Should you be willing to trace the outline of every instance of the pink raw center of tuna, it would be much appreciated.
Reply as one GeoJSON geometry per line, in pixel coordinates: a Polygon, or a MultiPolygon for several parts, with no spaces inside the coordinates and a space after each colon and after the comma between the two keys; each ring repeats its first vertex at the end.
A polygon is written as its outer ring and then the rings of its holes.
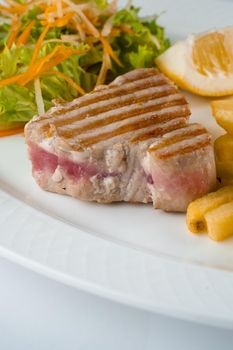
{"type": "Polygon", "coordinates": [[[48,170],[53,174],[58,166],[65,171],[67,175],[76,179],[84,178],[88,178],[95,175],[104,178],[108,176],[117,176],[117,173],[108,173],[104,171],[100,172],[96,166],[86,162],[80,163],[76,163],[68,159],[61,158],[56,155],[49,152],[31,143],[29,151],[31,160],[32,161],[33,171],[39,171],[48,170]]]}
{"type": "Polygon", "coordinates": [[[207,169],[203,169],[199,171],[186,172],[184,171],[180,172],[178,171],[168,175],[161,171],[157,171],[153,173],[153,181],[156,187],[162,189],[166,192],[172,195],[177,195],[181,192],[201,194],[205,192],[208,185],[209,178],[208,174],[207,169]]]}

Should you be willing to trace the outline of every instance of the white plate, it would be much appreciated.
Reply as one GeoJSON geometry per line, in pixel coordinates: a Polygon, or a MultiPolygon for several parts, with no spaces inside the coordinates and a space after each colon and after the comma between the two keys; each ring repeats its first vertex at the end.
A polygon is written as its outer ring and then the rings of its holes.
{"type": "MultiPolygon", "coordinates": [[[[26,149],[22,136],[0,139],[0,253],[4,256],[53,278],[76,287],[126,304],[176,316],[229,327],[233,327],[233,239],[220,244],[210,241],[205,235],[195,236],[187,232],[184,215],[169,214],[153,210],[150,205],[129,205],[125,204],[105,205],[84,203],[71,198],[44,192],[35,184],[30,174],[30,164],[27,158],[26,149]]],[[[233,2],[208,0],[194,1],[151,0],[143,4],[145,14],[167,10],[160,20],[173,38],[184,36],[190,33],[232,24],[233,2]]],[[[210,115],[209,100],[187,95],[193,112],[193,120],[202,121],[211,131],[216,136],[219,131],[210,115]]]]}

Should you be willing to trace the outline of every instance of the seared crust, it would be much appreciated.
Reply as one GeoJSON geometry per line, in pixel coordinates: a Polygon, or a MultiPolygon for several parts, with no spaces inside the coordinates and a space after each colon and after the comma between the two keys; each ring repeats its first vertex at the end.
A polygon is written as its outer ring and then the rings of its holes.
{"type": "Polygon", "coordinates": [[[55,135],[64,140],[73,150],[81,150],[107,140],[109,141],[117,136],[121,136],[121,139],[136,142],[144,141],[148,138],[151,138],[151,131],[149,128],[163,122],[182,117],[188,119],[190,112],[187,102],[183,96],[179,94],[175,85],[168,80],[165,76],[154,69],[138,69],[119,77],[111,84],[107,87],[101,88],[62,106],[51,109],[48,113],[42,116],[34,118],[28,125],[26,129],[27,134],[36,130],[45,138],[55,135]],[[142,130],[141,137],[136,140],[132,135],[132,131],[142,130]]]}
{"type": "Polygon", "coordinates": [[[209,134],[205,128],[202,125],[195,123],[191,124],[187,124],[177,130],[174,130],[165,134],[149,147],[148,152],[153,153],[157,158],[164,159],[176,156],[178,154],[183,154],[196,151],[198,149],[206,147],[211,144],[211,138],[209,134]]]}

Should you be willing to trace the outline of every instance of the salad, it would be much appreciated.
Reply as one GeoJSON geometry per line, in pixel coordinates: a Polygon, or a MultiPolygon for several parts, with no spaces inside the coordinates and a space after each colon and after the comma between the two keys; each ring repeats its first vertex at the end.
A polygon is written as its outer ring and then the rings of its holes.
{"type": "Polygon", "coordinates": [[[71,100],[83,94],[92,90],[95,86],[110,82],[117,76],[135,68],[154,66],[156,57],[166,50],[170,44],[164,33],[164,29],[157,24],[157,17],[139,18],[139,9],[134,7],[129,3],[125,8],[117,9],[116,1],[109,2],[105,0],[89,0],[85,1],[73,0],[6,0],[0,7],[0,136],[21,132],[24,124],[37,114],[42,114],[55,104],[71,100]]]}

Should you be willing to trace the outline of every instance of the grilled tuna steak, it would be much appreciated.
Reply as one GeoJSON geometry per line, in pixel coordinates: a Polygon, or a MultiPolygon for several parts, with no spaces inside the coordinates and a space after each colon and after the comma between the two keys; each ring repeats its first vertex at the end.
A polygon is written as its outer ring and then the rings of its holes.
{"type": "Polygon", "coordinates": [[[202,126],[197,124],[188,124],[188,119],[190,112],[187,102],[174,85],[165,76],[154,69],[138,69],[119,77],[109,85],[101,87],[91,93],[63,105],[52,108],[47,114],[32,119],[25,128],[26,141],[28,145],[33,175],[39,185],[45,190],[73,196],[86,201],[110,202],[119,201],[153,203],[155,207],[170,211],[184,211],[191,200],[213,189],[216,177],[214,157],[210,136],[202,126]]]}

